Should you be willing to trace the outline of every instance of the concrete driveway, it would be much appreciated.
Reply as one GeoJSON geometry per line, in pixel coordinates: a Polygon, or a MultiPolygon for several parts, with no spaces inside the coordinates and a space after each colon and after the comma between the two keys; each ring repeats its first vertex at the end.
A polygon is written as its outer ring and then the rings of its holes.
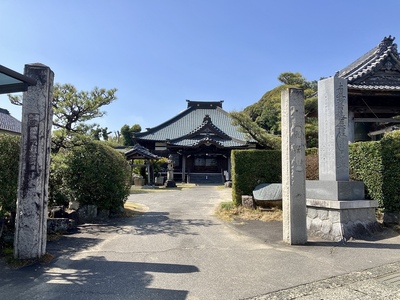
{"type": "MultiPolygon", "coordinates": [[[[218,203],[231,199],[231,189],[212,186],[199,186],[186,189],[172,189],[168,191],[131,195],[127,201],[143,204],[148,211],[139,217],[114,220],[104,225],[92,224],[79,227],[81,232],[66,236],[58,241],[48,243],[48,251],[57,257],[50,263],[34,265],[17,270],[4,269],[0,277],[1,299],[160,299],[244,299],[304,285],[311,282],[394,263],[400,262],[400,238],[386,233],[373,241],[354,241],[345,245],[335,243],[312,240],[305,246],[289,246],[281,242],[282,225],[278,222],[269,223],[253,222],[225,223],[215,217],[214,212],[218,203]]],[[[261,299],[270,299],[268,295],[261,299]]],[[[283,296],[275,299],[287,299],[283,296]]]]}

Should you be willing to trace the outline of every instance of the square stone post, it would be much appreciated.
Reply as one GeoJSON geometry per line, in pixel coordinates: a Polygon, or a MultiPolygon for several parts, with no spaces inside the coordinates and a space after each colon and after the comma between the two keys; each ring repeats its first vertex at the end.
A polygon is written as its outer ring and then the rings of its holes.
{"type": "Polygon", "coordinates": [[[20,259],[26,259],[39,258],[46,253],[47,231],[47,215],[48,187],[50,160],[50,153],[52,118],[52,97],[54,73],[46,66],[39,64],[25,65],[24,75],[37,80],[36,86],[30,86],[23,96],[21,149],[20,158],[18,192],[16,222],[14,242],[14,257],[20,259]]]}
{"type": "Polygon", "coordinates": [[[304,92],[300,89],[291,88],[282,91],[281,98],[281,105],[282,147],[282,194],[283,216],[283,241],[290,244],[305,244],[307,240],[306,207],[305,167],[305,135],[304,130],[305,126],[304,105],[304,92]]]}
{"type": "Polygon", "coordinates": [[[338,181],[349,181],[349,176],[348,143],[349,142],[348,133],[348,117],[347,80],[336,76],[322,80],[318,82],[318,112],[319,166],[319,180],[338,181]]]}
{"type": "Polygon", "coordinates": [[[319,154],[319,181],[307,181],[307,225],[308,233],[325,239],[338,241],[352,237],[358,238],[377,229],[377,224],[375,216],[375,210],[378,201],[364,199],[364,182],[349,180],[349,142],[352,138],[349,134],[349,128],[352,124],[352,118],[349,123],[347,80],[336,76],[322,80],[318,82],[318,108],[319,154]]]}
{"type": "Polygon", "coordinates": [[[364,199],[364,187],[363,182],[349,181],[349,128],[347,80],[336,76],[322,80],[318,82],[318,122],[319,166],[319,181],[307,181],[307,197],[313,199],[336,200],[355,200],[364,199]]]}

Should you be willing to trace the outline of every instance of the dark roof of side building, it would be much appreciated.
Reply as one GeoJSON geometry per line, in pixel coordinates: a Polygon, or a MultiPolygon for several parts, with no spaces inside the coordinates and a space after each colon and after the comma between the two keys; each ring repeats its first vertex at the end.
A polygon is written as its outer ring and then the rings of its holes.
{"type": "Polygon", "coordinates": [[[21,132],[21,122],[11,116],[8,110],[1,108],[0,109],[0,132],[9,132],[15,134],[20,134],[21,132]]]}
{"type": "Polygon", "coordinates": [[[159,159],[160,157],[152,153],[146,148],[138,144],[135,144],[133,148],[125,152],[125,155],[126,159],[159,159]]]}
{"type": "Polygon", "coordinates": [[[384,38],[381,43],[351,64],[342,70],[338,72],[338,76],[348,80],[348,86],[350,89],[365,90],[390,91],[400,91],[400,57],[397,48],[397,44],[393,43],[394,37],[389,36],[384,38]]]}
{"type": "Polygon", "coordinates": [[[245,134],[239,131],[237,126],[232,125],[232,120],[227,112],[222,109],[222,101],[193,101],[187,100],[188,105],[186,109],[174,117],[163,123],[142,133],[135,133],[134,136],[137,140],[160,141],[166,142],[170,145],[188,147],[194,147],[203,144],[213,144],[222,147],[242,147],[248,145],[245,134]]]}

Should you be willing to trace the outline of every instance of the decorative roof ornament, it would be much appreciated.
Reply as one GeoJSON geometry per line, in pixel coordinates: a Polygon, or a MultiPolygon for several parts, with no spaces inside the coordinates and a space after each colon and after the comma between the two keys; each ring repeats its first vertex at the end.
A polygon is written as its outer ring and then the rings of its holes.
{"type": "Polygon", "coordinates": [[[185,136],[190,137],[192,137],[199,134],[204,133],[209,136],[212,135],[216,135],[226,139],[230,139],[230,137],[226,134],[223,131],[213,124],[210,115],[206,114],[203,119],[203,122],[196,128],[190,132],[185,136]]]}
{"type": "Polygon", "coordinates": [[[377,56],[381,55],[386,51],[387,51],[390,46],[392,51],[392,52],[397,55],[398,55],[397,48],[397,44],[393,43],[393,42],[395,39],[395,37],[391,37],[391,35],[388,36],[390,37],[384,37],[384,38],[379,45],[379,49],[377,52],[377,56]]]}
{"type": "Polygon", "coordinates": [[[354,62],[339,72],[339,77],[344,78],[348,80],[348,87],[352,89],[359,90],[400,91],[400,57],[397,48],[397,44],[392,42],[396,39],[390,35],[384,38],[377,46],[359,58],[354,62]]]}
{"type": "Polygon", "coordinates": [[[211,118],[208,114],[206,114],[203,120],[203,124],[208,123],[212,123],[211,118]]]}

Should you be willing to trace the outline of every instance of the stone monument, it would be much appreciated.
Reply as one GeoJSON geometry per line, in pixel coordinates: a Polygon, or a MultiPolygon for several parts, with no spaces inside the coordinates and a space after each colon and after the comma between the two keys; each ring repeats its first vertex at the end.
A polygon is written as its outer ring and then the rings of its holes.
{"type": "Polygon", "coordinates": [[[310,234],[337,241],[351,237],[356,237],[373,230],[376,225],[375,209],[378,205],[377,201],[364,200],[364,183],[356,181],[349,181],[349,154],[348,149],[349,137],[348,130],[349,126],[348,111],[347,80],[334,76],[318,82],[318,127],[319,149],[319,181],[306,181],[307,193],[307,227],[310,234]]]}
{"type": "Polygon", "coordinates": [[[174,180],[174,168],[173,159],[172,155],[169,155],[167,169],[167,179],[164,185],[166,186],[164,187],[176,187],[176,184],[174,180]]]}
{"type": "Polygon", "coordinates": [[[23,96],[21,150],[19,172],[18,194],[16,214],[16,222],[14,242],[14,257],[20,259],[26,259],[39,258],[46,253],[47,231],[47,215],[48,185],[50,161],[50,152],[52,117],[52,95],[54,74],[49,67],[40,64],[25,65],[24,75],[37,81],[36,86],[30,86],[23,96]]]}
{"type": "Polygon", "coordinates": [[[282,91],[281,98],[281,115],[282,137],[282,197],[283,219],[283,241],[289,244],[305,244],[307,240],[306,211],[305,165],[305,137],[304,130],[305,126],[304,107],[304,92],[300,89],[291,88],[282,91]]]}

